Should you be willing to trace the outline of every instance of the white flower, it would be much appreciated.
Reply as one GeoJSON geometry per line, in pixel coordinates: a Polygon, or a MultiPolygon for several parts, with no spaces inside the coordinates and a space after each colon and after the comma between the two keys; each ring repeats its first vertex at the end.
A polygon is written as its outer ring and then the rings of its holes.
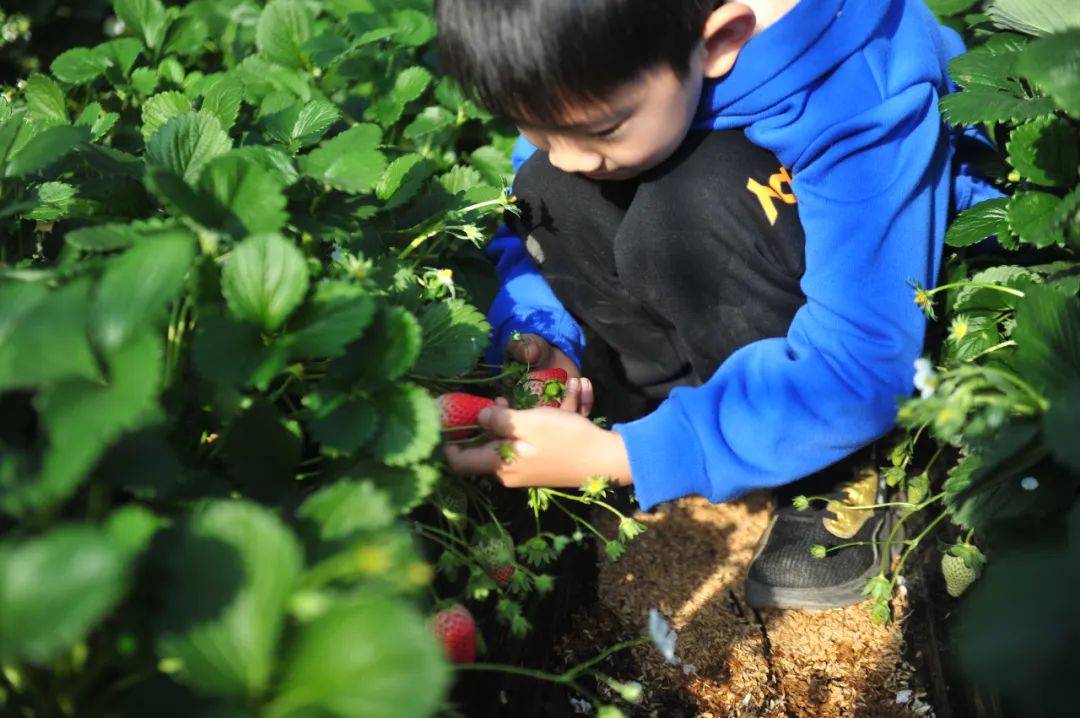
{"type": "Polygon", "coordinates": [[[938,378],[930,361],[925,358],[920,358],[915,360],[914,365],[915,370],[914,381],[914,385],[920,392],[923,399],[930,398],[936,391],[938,384],[938,378]]]}
{"type": "Polygon", "coordinates": [[[1024,490],[1029,491],[1033,491],[1039,488],[1039,481],[1033,476],[1029,476],[1021,479],[1021,486],[1024,490]]]}
{"type": "Polygon", "coordinates": [[[665,619],[657,609],[653,608],[649,610],[648,628],[649,636],[657,649],[671,665],[677,663],[675,656],[675,647],[677,636],[665,619]]]}
{"type": "Polygon", "coordinates": [[[592,705],[587,701],[570,696],[569,701],[573,709],[575,714],[583,714],[587,715],[592,713],[593,709],[592,705]]]}

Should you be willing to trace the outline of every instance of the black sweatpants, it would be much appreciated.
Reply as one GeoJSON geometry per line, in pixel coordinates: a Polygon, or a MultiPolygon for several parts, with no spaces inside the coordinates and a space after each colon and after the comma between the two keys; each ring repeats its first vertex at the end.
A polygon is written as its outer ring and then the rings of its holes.
{"type": "Polygon", "coordinates": [[[588,343],[582,372],[597,384],[597,414],[614,421],[628,421],[650,412],[676,385],[698,386],[708,380],[729,355],[755,340],[785,335],[797,310],[806,302],[799,285],[804,269],[804,239],[788,174],[773,155],[751,144],[740,131],[692,132],[673,156],[658,167],[631,181],[599,182],[553,168],[545,153],[537,153],[520,169],[514,187],[523,214],[507,220],[517,230],[558,298],[585,329],[588,343]]]}

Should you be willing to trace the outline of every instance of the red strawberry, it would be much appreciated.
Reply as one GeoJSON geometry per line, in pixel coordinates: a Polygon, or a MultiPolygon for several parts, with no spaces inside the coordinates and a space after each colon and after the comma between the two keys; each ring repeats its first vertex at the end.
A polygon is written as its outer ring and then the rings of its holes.
{"type": "Polygon", "coordinates": [[[516,573],[516,567],[512,564],[505,564],[503,565],[493,566],[486,571],[490,578],[501,588],[506,588],[516,573]]]}
{"type": "Polygon", "coordinates": [[[469,664],[475,662],[476,648],[476,626],[475,621],[470,612],[463,605],[455,603],[450,607],[439,612],[434,616],[433,623],[434,633],[441,644],[449,660],[456,664],[469,664]]]}
{"type": "Polygon", "coordinates": [[[528,373],[519,386],[515,404],[519,408],[531,408],[541,406],[559,407],[562,399],[565,394],[568,377],[567,372],[559,367],[545,370],[536,370],[528,373]]]}
{"type": "MultiPolygon", "coordinates": [[[[478,424],[478,414],[483,408],[494,405],[493,400],[464,393],[449,393],[438,397],[438,403],[440,408],[442,425],[445,430],[460,426],[469,426],[478,424]]],[[[473,434],[473,430],[448,431],[447,437],[452,440],[467,439],[473,434]]]]}

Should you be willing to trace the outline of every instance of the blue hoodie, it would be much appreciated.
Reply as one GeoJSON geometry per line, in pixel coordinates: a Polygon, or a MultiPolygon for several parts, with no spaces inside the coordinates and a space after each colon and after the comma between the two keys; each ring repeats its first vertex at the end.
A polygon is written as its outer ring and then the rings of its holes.
{"type": "MultiPolygon", "coordinates": [[[[790,171],[805,236],[806,270],[801,285],[808,302],[797,312],[786,337],[755,341],[730,356],[704,386],[675,388],[653,414],[612,427],[625,440],[638,500],[643,508],[694,493],[718,503],[759,487],[774,487],[817,472],[892,429],[898,400],[913,391],[913,363],[923,350],[926,320],[914,303],[910,281],[935,286],[947,222],[953,212],[996,193],[954,164],[955,135],[944,128],[938,109],[939,97],[954,89],[946,74],[947,61],[964,50],[959,36],[939,24],[921,0],[802,0],[785,16],[748,42],[728,76],[706,85],[695,123],[696,130],[743,128],[750,141],[774,153],[790,171]]],[[[580,364],[584,340],[580,327],[556,298],[518,239],[503,229],[488,248],[501,278],[501,289],[489,313],[494,340],[488,359],[496,364],[513,330],[541,334],[580,364]]],[[[518,168],[534,148],[520,142],[514,158],[518,168]]]]}

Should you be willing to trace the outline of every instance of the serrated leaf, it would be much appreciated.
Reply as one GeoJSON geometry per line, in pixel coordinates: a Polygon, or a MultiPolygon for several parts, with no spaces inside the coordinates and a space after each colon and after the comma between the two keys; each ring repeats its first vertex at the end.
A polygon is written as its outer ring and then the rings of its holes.
{"type": "Polygon", "coordinates": [[[476,363],[486,348],[490,326],[483,314],[471,306],[459,300],[427,305],[420,317],[423,336],[422,352],[412,370],[418,374],[441,378],[455,377],[475,367],[476,363]]]}
{"type": "Polygon", "coordinates": [[[303,147],[317,143],[331,126],[339,119],[340,113],[336,105],[321,99],[316,99],[306,103],[292,102],[282,109],[267,115],[264,120],[269,136],[287,146],[294,152],[303,147]]]}
{"type": "Polygon", "coordinates": [[[939,17],[948,17],[968,10],[978,2],[978,0],[927,0],[927,6],[939,17]]]}
{"type": "Polygon", "coordinates": [[[135,337],[109,356],[109,382],[75,379],[51,385],[39,393],[39,412],[49,440],[49,448],[37,479],[19,485],[0,497],[0,505],[8,512],[18,514],[30,509],[45,510],[69,497],[87,477],[90,470],[112,443],[125,433],[140,427],[153,418],[160,381],[161,363],[161,346],[155,334],[146,333],[135,337]]]}
{"type": "Polygon", "coordinates": [[[126,587],[127,556],[99,529],[85,525],[68,525],[54,528],[42,536],[29,540],[0,542],[0,659],[11,662],[23,660],[44,663],[84,638],[120,600],[126,587]]]}
{"type": "Polygon", "coordinates": [[[946,243],[954,247],[965,247],[982,241],[992,236],[1009,237],[1009,227],[1007,211],[1008,198],[998,198],[982,202],[960,213],[946,232],[946,243]]]}
{"type": "Polygon", "coordinates": [[[44,75],[36,74],[27,79],[24,91],[29,115],[32,119],[44,125],[67,124],[68,120],[64,94],[55,81],[44,75]]]}
{"type": "Polygon", "coordinates": [[[97,288],[92,311],[94,333],[100,345],[108,351],[115,350],[137,331],[142,331],[155,317],[164,315],[168,302],[178,294],[195,255],[195,237],[185,230],[176,230],[152,239],[146,239],[109,263],[97,288]]]}
{"type": "MultiPolygon", "coordinates": [[[[1080,28],[1039,39],[1029,45],[1021,57],[1018,65],[1019,71],[1052,97],[1054,101],[1072,117],[1080,117],[1080,28]]],[[[1080,16],[1080,12],[1073,15],[1080,16]]]]}
{"type": "Polygon", "coordinates": [[[404,375],[416,361],[421,350],[422,330],[416,318],[404,308],[393,306],[378,313],[363,339],[350,345],[345,356],[333,361],[328,374],[336,381],[349,386],[362,381],[369,382],[393,381],[404,375]]]}
{"type": "Polygon", "coordinates": [[[950,61],[948,67],[950,75],[959,86],[969,89],[978,88],[997,90],[1002,90],[1015,97],[1021,97],[1025,95],[1023,86],[1017,79],[1016,67],[1021,53],[1029,40],[1018,35],[1003,34],[995,36],[985,44],[960,55],[950,61]]]}
{"type": "Polygon", "coordinates": [[[112,61],[105,54],[83,47],[78,47],[63,52],[50,64],[51,73],[61,81],[77,85],[91,82],[102,74],[112,65],[112,61]]]}
{"type": "Polygon", "coordinates": [[[423,716],[433,714],[442,700],[449,678],[445,660],[419,615],[405,603],[380,595],[361,595],[334,607],[302,629],[286,665],[279,693],[268,709],[268,718],[299,718],[312,715],[343,716],[364,716],[368,718],[398,718],[402,716],[423,716]]]}
{"type": "Polygon", "coordinates": [[[238,115],[243,96],[243,85],[239,78],[231,74],[226,74],[215,82],[204,94],[200,109],[217,117],[223,129],[227,131],[233,126],[238,115]]]}
{"type": "Polygon", "coordinates": [[[260,14],[256,29],[256,45],[260,53],[269,60],[288,67],[299,68],[304,67],[305,57],[301,47],[312,35],[312,20],[304,3],[297,0],[271,0],[260,14]]]}
{"type": "Polygon", "coordinates": [[[131,75],[131,83],[137,94],[144,96],[148,96],[155,90],[159,83],[160,77],[156,69],[147,67],[142,67],[134,70],[131,75]]]}
{"type": "Polygon", "coordinates": [[[362,124],[355,126],[331,139],[300,159],[300,166],[304,173],[337,189],[352,193],[368,193],[375,187],[386,167],[385,157],[377,149],[382,137],[381,130],[373,125],[362,124]]]}
{"type": "Polygon", "coordinates": [[[19,177],[38,172],[65,158],[81,143],[89,138],[89,128],[64,125],[56,125],[45,129],[35,135],[9,160],[5,169],[5,177],[19,177]]]}
{"type": "Polygon", "coordinates": [[[384,211],[398,207],[413,198],[435,169],[419,154],[409,154],[398,158],[391,163],[376,187],[376,197],[385,202],[384,211]]]}
{"type": "Polygon", "coordinates": [[[377,406],[371,401],[363,397],[349,397],[345,395],[338,395],[328,398],[316,393],[305,397],[304,403],[310,412],[309,423],[313,437],[325,446],[347,453],[353,453],[368,443],[374,435],[379,425],[379,417],[377,406]]]}
{"type": "Polygon", "coordinates": [[[147,145],[147,157],[149,161],[161,166],[192,184],[197,180],[204,166],[215,157],[228,151],[232,146],[232,142],[215,116],[205,112],[194,112],[171,117],[165,125],[152,136],[147,145]]]}
{"type": "Polygon", "coordinates": [[[1020,191],[1013,195],[1008,204],[1008,219],[1011,230],[1020,237],[1021,241],[1041,248],[1064,243],[1064,235],[1062,229],[1055,221],[1056,211],[1061,200],[1053,194],[1034,191],[1020,191]]]}
{"type": "Polygon", "coordinates": [[[34,188],[33,199],[35,206],[21,215],[26,218],[38,221],[54,221],[65,216],[76,197],[76,190],[72,185],[61,182],[46,182],[34,188]]]}
{"type": "Polygon", "coordinates": [[[273,344],[268,346],[262,339],[261,332],[257,327],[210,314],[205,314],[200,317],[191,349],[193,365],[200,375],[221,386],[243,388],[250,386],[263,389],[286,367],[285,351],[273,344]]]}
{"type": "Polygon", "coordinates": [[[87,339],[87,304],[88,286],[86,282],[77,282],[50,293],[42,283],[0,283],[0,305],[5,308],[0,314],[0,391],[41,386],[48,382],[72,378],[97,379],[100,375],[87,339]]]}
{"type": "Polygon", "coordinates": [[[513,169],[509,157],[492,146],[488,145],[477,149],[470,156],[470,163],[479,171],[481,175],[489,184],[500,187],[510,184],[513,176],[513,169]]]}
{"type": "Polygon", "coordinates": [[[277,645],[285,620],[286,608],[303,566],[300,548],[293,534],[268,510],[248,502],[217,501],[207,504],[190,518],[165,556],[167,577],[162,594],[164,598],[163,625],[158,641],[158,655],[179,660],[180,669],[175,678],[205,693],[224,696],[258,696],[268,687],[275,664],[277,645]]]}
{"type": "Polygon", "coordinates": [[[117,15],[123,21],[125,25],[142,38],[148,48],[156,49],[160,46],[164,36],[168,21],[164,7],[159,0],[114,0],[114,8],[117,15]]]}
{"type": "Polygon", "coordinates": [[[142,110],[142,119],[143,125],[141,130],[144,140],[148,140],[173,117],[191,112],[192,108],[190,100],[182,93],[175,91],[166,91],[150,97],[144,104],[142,110]]]}
{"type": "Polygon", "coordinates": [[[434,106],[426,108],[414,118],[412,122],[404,128],[403,135],[404,139],[415,140],[427,136],[450,126],[454,121],[454,117],[443,107],[434,106]]]}
{"type": "Polygon", "coordinates": [[[1036,120],[1014,128],[1007,146],[1008,161],[1023,176],[1037,184],[1055,187],[1070,186],[1077,178],[1077,167],[1080,163],[1080,151],[1076,132],[1063,118],[1053,117],[1036,120]]]}
{"type": "Polygon", "coordinates": [[[251,237],[238,244],[226,260],[222,275],[222,290],[231,313],[236,318],[254,323],[269,332],[277,331],[302,301],[308,287],[309,278],[304,256],[296,246],[277,234],[264,234],[251,237]]]}
{"type": "Polygon", "coordinates": [[[374,316],[375,303],[369,293],[361,287],[337,281],[324,281],[317,284],[310,302],[298,312],[294,323],[295,329],[283,340],[291,356],[298,358],[332,358],[343,354],[347,345],[359,338],[371,323],[374,316]]]}
{"type": "Polygon", "coordinates": [[[1035,388],[1048,393],[1058,388],[1067,386],[1080,379],[1080,297],[1065,295],[1051,287],[1033,286],[1026,289],[1026,295],[1017,305],[1016,326],[1012,336],[1017,345],[1014,361],[1017,373],[1035,388]]]}
{"type": "Polygon", "coordinates": [[[287,220],[286,206],[287,202],[278,176],[255,161],[244,156],[230,152],[215,158],[206,164],[198,183],[198,188],[215,201],[222,211],[216,226],[237,237],[277,231],[287,220]]]}
{"type": "Polygon", "coordinates": [[[455,165],[450,171],[440,176],[439,181],[443,188],[451,195],[460,195],[484,183],[480,174],[474,167],[462,165],[455,165]]]}
{"type": "Polygon", "coordinates": [[[189,13],[180,15],[169,25],[162,44],[162,53],[183,56],[197,55],[202,52],[209,37],[209,31],[205,21],[196,15],[189,13]]]}
{"type": "Polygon", "coordinates": [[[372,531],[386,528],[393,524],[396,515],[387,497],[370,482],[360,482],[340,480],[320,490],[305,500],[298,510],[298,515],[313,522],[318,528],[319,538],[325,542],[346,538],[359,531],[372,531]]]}
{"type": "Polygon", "coordinates": [[[943,115],[947,122],[957,125],[972,125],[991,122],[1019,122],[1048,116],[1054,112],[1054,102],[1049,98],[1018,98],[1004,92],[978,87],[947,95],[941,99],[940,104],[943,115]]]}
{"type": "Polygon", "coordinates": [[[298,181],[300,175],[290,157],[279,148],[261,145],[253,145],[239,147],[232,150],[230,154],[243,157],[257,163],[265,169],[275,175],[282,186],[287,187],[298,181]]]}
{"type": "MultiPolygon", "coordinates": [[[[1015,307],[1018,297],[991,289],[975,286],[964,286],[957,293],[951,309],[952,313],[999,311],[1004,308],[1015,307]]],[[[1026,290],[1028,286],[1039,281],[1038,275],[1026,268],[1012,265],[997,265],[974,274],[970,278],[971,282],[981,284],[994,284],[1021,290],[1026,290]]]]}
{"type": "Polygon", "coordinates": [[[992,0],[987,5],[986,12],[996,25],[1031,35],[1042,35],[1062,31],[1068,28],[1080,26],[1080,18],[1073,0],[992,0]]]}
{"type": "Polygon", "coordinates": [[[143,51],[143,43],[133,38],[118,38],[99,44],[93,51],[110,61],[110,67],[107,71],[107,76],[115,81],[120,81],[129,74],[136,60],[143,51]]]}
{"type": "Polygon", "coordinates": [[[371,446],[372,453],[389,466],[402,466],[420,461],[430,455],[440,439],[440,422],[439,411],[434,401],[426,391],[412,384],[397,384],[382,390],[374,397],[380,412],[380,428],[371,446]]]}
{"type": "Polygon", "coordinates": [[[434,39],[437,33],[437,27],[431,14],[412,9],[406,9],[391,13],[391,18],[395,33],[395,39],[404,46],[418,47],[427,43],[434,39]]]}

